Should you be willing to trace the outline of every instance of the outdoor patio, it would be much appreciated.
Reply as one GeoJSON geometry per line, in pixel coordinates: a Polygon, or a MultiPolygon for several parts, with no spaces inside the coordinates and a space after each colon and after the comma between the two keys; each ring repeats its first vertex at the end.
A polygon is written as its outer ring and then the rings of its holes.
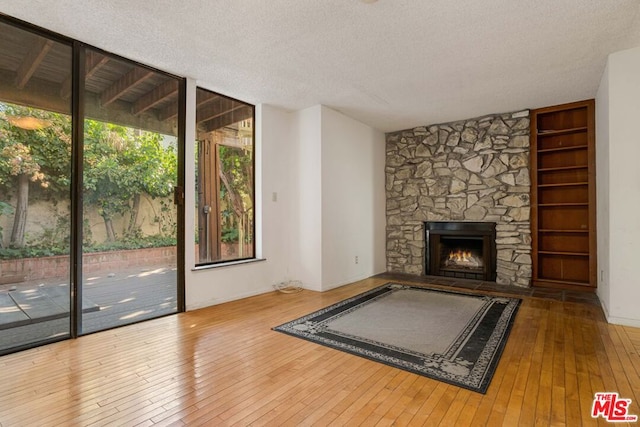
{"type": "MultiPolygon", "coordinates": [[[[165,265],[112,272],[95,273],[84,279],[83,297],[82,332],[87,333],[118,326],[172,313],[177,312],[177,269],[165,265]]],[[[0,290],[0,351],[6,349],[66,334],[69,330],[69,287],[68,280],[60,279],[52,279],[35,282],[22,283],[0,290]]]]}

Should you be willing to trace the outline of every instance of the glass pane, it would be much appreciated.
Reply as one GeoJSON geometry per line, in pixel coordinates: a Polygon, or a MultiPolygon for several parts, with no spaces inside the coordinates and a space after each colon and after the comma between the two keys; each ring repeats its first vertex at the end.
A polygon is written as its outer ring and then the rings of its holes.
{"type": "Polygon", "coordinates": [[[200,264],[251,258],[255,257],[254,248],[254,129],[253,123],[254,107],[250,105],[198,88],[196,117],[197,123],[197,195],[197,215],[198,231],[196,237],[196,258],[200,264]]]}
{"type": "Polygon", "coordinates": [[[70,254],[71,112],[70,87],[72,64],[72,47],[40,36],[0,21],[0,354],[8,352],[12,349],[66,336],[70,334],[70,254]]]}
{"type": "Polygon", "coordinates": [[[82,334],[177,312],[177,274],[176,255],[177,233],[177,208],[173,202],[173,190],[177,183],[177,143],[178,80],[127,61],[110,57],[96,51],[86,50],[83,187],[83,303],[82,334]]]}

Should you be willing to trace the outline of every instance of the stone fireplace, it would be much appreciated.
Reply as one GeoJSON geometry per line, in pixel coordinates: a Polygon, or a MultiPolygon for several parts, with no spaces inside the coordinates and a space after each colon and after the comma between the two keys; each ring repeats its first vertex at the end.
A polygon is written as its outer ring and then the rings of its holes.
{"type": "Polygon", "coordinates": [[[419,275],[431,273],[431,267],[427,265],[427,249],[425,235],[425,222],[439,222],[443,221],[489,223],[495,223],[495,277],[487,279],[505,285],[529,286],[531,277],[530,182],[529,177],[529,111],[491,115],[468,120],[420,127],[386,134],[387,271],[419,275]]]}
{"type": "Polygon", "coordinates": [[[432,275],[459,278],[492,281],[496,280],[496,250],[495,243],[496,237],[495,222],[463,222],[437,221],[437,222],[424,222],[425,238],[425,274],[432,275]]]}

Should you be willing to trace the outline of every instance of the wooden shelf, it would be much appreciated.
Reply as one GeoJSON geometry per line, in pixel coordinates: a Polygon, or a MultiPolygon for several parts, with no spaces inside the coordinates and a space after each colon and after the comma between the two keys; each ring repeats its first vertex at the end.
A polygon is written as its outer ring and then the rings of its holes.
{"type": "Polygon", "coordinates": [[[577,256],[588,257],[590,253],[586,252],[569,252],[549,251],[540,250],[539,249],[538,254],[551,255],[572,256],[577,256]]]}
{"type": "Polygon", "coordinates": [[[586,127],[579,127],[563,129],[549,130],[538,130],[537,132],[537,137],[554,136],[568,134],[572,133],[583,132],[588,130],[589,129],[585,126],[586,127]]]}
{"type": "Polygon", "coordinates": [[[548,168],[538,168],[537,172],[563,171],[566,170],[571,170],[586,169],[589,167],[586,165],[573,165],[571,166],[554,167],[548,168]]]}
{"type": "Polygon", "coordinates": [[[545,204],[539,204],[536,206],[541,207],[565,207],[584,206],[589,206],[589,204],[587,203],[547,203],[545,204]]]}
{"type": "Polygon", "coordinates": [[[568,151],[579,150],[588,149],[588,146],[584,145],[577,145],[573,146],[567,146],[554,148],[542,149],[538,149],[537,152],[540,153],[560,152],[564,151],[568,151]]]}
{"type": "Polygon", "coordinates": [[[559,187],[580,186],[587,186],[589,182],[567,182],[565,183],[544,184],[538,184],[537,188],[546,188],[559,187]]]}
{"type": "Polygon", "coordinates": [[[593,99],[573,103],[531,110],[531,172],[532,242],[533,282],[535,286],[553,285],[567,288],[595,288],[597,284],[595,198],[595,103],[593,99]]]}
{"type": "Polygon", "coordinates": [[[589,286],[588,282],[575,281],[565,280],[560,280],[549,278],[539,277],[536,281],[551,283],[561,285],[569,285],[578,286],[582,287],[589,286]]]}
{"type": "Polygon", "coordinates": [[[573,233],[588,234],[590,230],[577,230],[571,229],[573,230],[565,229],[539,229],[538,232],[543,233],[573,233]]]}

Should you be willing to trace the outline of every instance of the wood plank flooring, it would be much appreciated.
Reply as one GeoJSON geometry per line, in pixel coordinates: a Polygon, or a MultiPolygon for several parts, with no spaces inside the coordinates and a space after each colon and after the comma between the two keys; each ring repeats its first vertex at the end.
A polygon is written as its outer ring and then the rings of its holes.
{"type": "Polygon", "coordinates": [[[606,421],[591,419],[590,412],[595,391],[615,391],[632,401],[630,413],[640,415],[640,329],[607,324],[598,305],[524,297],[509,339],[489,389],[485,396],[272,331],[270,328],[389,281],[385,279],[371,278],[324,293],[305,291],[295,294],[272,293],[124,327],[0,357],[0,426],[112,425],[117,426],[219,426],[358,425],[373,426],[414,425],[489,426],[606,425],[606,421]]]}

